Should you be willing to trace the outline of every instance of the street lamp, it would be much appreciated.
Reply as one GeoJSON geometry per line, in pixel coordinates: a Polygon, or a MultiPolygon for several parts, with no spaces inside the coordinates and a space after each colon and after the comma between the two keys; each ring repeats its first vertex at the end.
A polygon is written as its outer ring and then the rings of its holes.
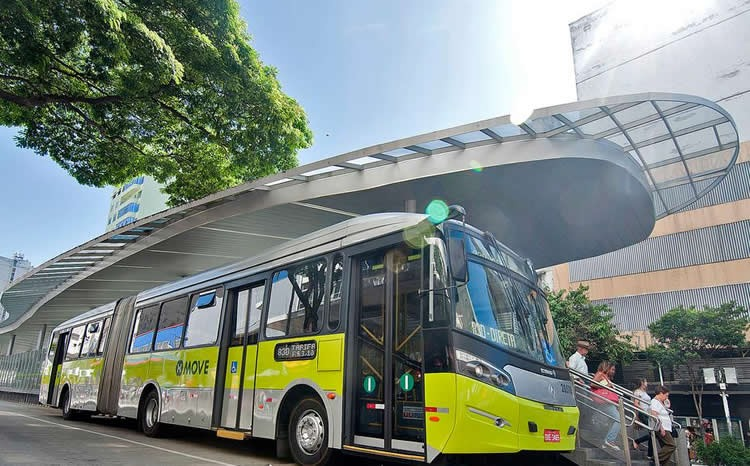
{"type": "Polygon", "coordinates": [[[723,403],[724,411],[730,436],[733,436],[733,431],[729,412],[728,399],[729,396],[726,392],[727,384],[737,384],[736,368],[703,368],[704,380],[706,384],[716,384],[718,383],[723,403]]]}

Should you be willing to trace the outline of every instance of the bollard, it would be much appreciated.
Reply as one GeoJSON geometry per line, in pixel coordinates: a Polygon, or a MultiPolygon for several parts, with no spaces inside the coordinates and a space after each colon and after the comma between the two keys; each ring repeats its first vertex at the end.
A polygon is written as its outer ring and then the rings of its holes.
{"type": "Polygon", "coordinates": [[[674,455],[674,460],[677,466],[690,466],[691,462],[690,463],[688,444],[687,435],[685,429],[680,429],[677,438],[675,438],[676,445],[676,449],[674,455]]]}

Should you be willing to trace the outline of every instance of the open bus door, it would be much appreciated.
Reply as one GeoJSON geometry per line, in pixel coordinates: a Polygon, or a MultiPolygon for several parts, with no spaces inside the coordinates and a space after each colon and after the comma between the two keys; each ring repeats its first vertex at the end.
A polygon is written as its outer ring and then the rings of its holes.
{"type": "Polygon", "coordinates": [[[243,436],[252,429],[256,365],[258,349],[258,339],[264,295],[265,283],[261,281],[255,281],[229,289],[230,302],[227,317],[226,333],[222,347],[225,368],[223,383],[216,384],[223,387],[223,394],[218,435],[236,439],[236,435],[226,431],[241,431],[243,436]]]}
{"type": "Polygon", "coordinates": [[[420,289],[424,288],[421,251],[404,246],[357,257],[354,263],[355,313],[352,331],[354,341],[350,348],[349,373],[354,375],[348,380],[349,392],[347,450],[419,461],[425,461],[425,423],[423,375],[423,349],[420,289]]]}
{"type": "Polygon", "coordinates": [[[57,335],[53,333],[52,341],[50,349],[50,353],[48,357],[52,356],[51,363],[51,369],[48,389],[47,394],[47,405],[52,405],[58,399],[59,393],[59,383],[61,376],[61,368],[66,351],[66,345],[69,333],[68,332],[57,335]]]}

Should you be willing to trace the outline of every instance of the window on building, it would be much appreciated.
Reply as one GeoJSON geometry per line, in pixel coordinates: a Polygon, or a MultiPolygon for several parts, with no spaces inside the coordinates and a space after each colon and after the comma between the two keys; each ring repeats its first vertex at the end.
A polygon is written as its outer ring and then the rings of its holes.
{"type": "Polygon", "coordinates": [[[293,336],[297,335],[315,333],[319,330],[322,320],[322,309],[325,293],[326,265],[325,259],[321,259],[295,266],[274,273],[265,334],[268,337],[293,336]]]}
{"type": "Polygon", "coordinates": [[[85,329],[85,325],[84,325],[73,328],[69,337],[69,342],[66,355],[66,360],[70,360],[75,359],[79,357],[84,335],[85,329]]]}
{"type": "Polygon", "coordinates": [[[180,348],[181,344],[187,311],[187,297],[183,297],[178,299],[163,303],[162,305],[157,332],[154,345],[154,350],[163,350],[180,348]]]}
{"type": "Polygon", "coordinates": [[[130,351],[132,353],[142,353],[151,351],[153,339],[159,312],[159,305],[154,305],[138,310],[136,318],[130,351]]]}
{"type": "Polygon", "coordinates": [[[192,347],[213,344],[216,342],[221,312],[221,305],[222,303],[221,294],[223,290],[219,289],[193,294],[191,298],[190,308],[186,332],[184,338],[184,347],[192,347]]]}

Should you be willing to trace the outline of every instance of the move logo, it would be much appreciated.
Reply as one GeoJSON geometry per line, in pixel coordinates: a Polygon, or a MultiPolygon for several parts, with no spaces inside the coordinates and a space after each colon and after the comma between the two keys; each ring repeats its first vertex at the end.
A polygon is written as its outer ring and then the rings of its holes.
{"type": "Polygon", "coordinates": [[[180,376],[187,375],[208,375],[209,365],[209,360],[197,361],[186,361],[178,360],[175,367],[176,371],[176,375],[180,376]]]}

